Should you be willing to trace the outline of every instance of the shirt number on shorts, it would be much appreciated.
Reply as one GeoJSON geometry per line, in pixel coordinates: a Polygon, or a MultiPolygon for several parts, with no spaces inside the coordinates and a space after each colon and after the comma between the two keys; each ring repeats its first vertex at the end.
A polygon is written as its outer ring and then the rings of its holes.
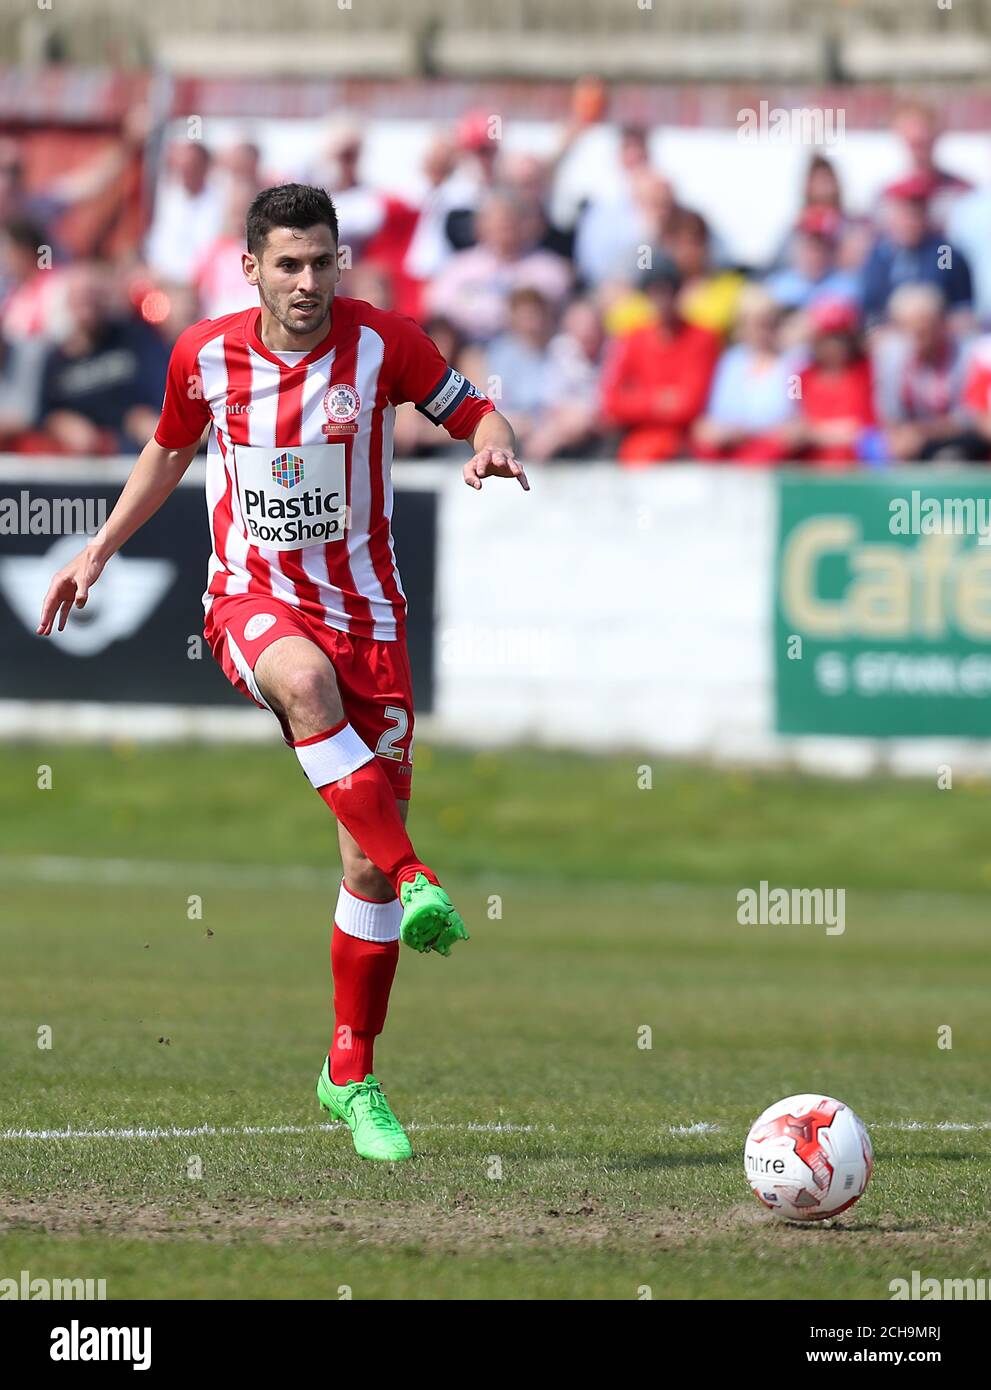
{"type": "MultiPolygon", "coordinates": [[[[384,709],[385,717],[392,721],[392,725],[381,734],[375,749],[376,754],[401,762],[405,755],[404,749],[396,745],[401,744],[409,729],[409,720],[406,710],[401,707],[389,706],[384,709]]],[[[410,750],[410,762],[412,757],[410,750]]]]}

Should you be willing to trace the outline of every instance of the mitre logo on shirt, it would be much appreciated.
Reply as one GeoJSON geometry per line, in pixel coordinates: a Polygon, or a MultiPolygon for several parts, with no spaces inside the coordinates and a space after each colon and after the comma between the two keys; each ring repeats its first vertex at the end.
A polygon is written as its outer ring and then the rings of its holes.
{"type": "Polygon", "coordinates": [[[247,540],[253,545],[279,552],[344,540],[346,520],[345,446],[341,444],[306,445],[285,449],[235,444],[234,465],[238,496],[247,540]]]}
{"type": "Polygon", "coordinates": [[[358,427],[356,421],[360,411],[360,398],[354,387],[343,383],[334,383],[328,389],[323,398],[323,407],[328,418],[327,424],[322,427],[323,434],[356,433],[358,427]]]}

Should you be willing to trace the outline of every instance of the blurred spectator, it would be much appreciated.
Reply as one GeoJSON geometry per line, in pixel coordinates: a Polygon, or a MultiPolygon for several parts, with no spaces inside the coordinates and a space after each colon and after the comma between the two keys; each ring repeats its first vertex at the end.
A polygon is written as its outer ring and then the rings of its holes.
{"type": "Polygon", "coordinates": [[[785,309],[804,309],[822,298],[857,299],[860,287],[858,277],[851,272],[837,268],[837,251],[843,221],[835,209],[824,206],[812,206],[805,209],[799,219],[790,241],[789,266],[772,274],[765,283],[772,297],[785,309]]]}
{"type": "Polygon", "coordinates": [[[0,450],[15,450],[19,448],[21,435],[36,423],[39,405],[42,365],[45,346],[40,337],[14,341],[0,332],[0,450]]]}
{"type": "Polygon", "coordinates": [[[511,422],[523,453],[529,453],[529,439],[550,403],[551,371],[548,349],[554,326],[553,310],[547,300],[535,288],[523,286],[512,291],[509,297],[507,329],[490,343],[484,353],[483,371],[478,373],[488,393],[511,422]]]}
{"type": "Polygon", "coordinates": [[[602,447],[602,430],[599,400],[599,388],[604,342],[603,325],[595,305],[588,299],[576,299],[565,309],[559,332],[551,339],[547,349],[548,369],[547,406],[528,437],[527,455],[538,462],[558,457],[582,458],[602,447]]]}
{"type": "Polygon", "coordinates": [[[826,156],[816,152],[811,157],[806,172],[802,203],[803,211],[814,209],[829,210],[841,218],[844,213],[840,181],[833,164],[826,156]]]}
{"type": "Polygon", "coordinates": [[[414,279],[424,281],[436,275],[453,253],[454,247],[448,234],[448,219],[456,209],[474,208],[475,187],[458,170],[457,151],[453,140],[445,134],[438,134],[428,144],[422,167],[428,188],[422,200],[416,225],[404,263],[405,272],[414,279]]]}
{"type": "Polygon", "coordinates": [[[183,282],[191,282],[197,262],[205,250],[220,234],[224,219],[224,182],[216,176],[210,151],[199,140],[178,139],[169,146],[166,157],[166,173],[155,194],[154,213],[146,244],[146,260],[159,278],[183,282]]]}
{"type": "MultiPolygon", "coordinates": [[[[638,233],[643,221],[643,210],[636,189],[647,190],[647,180],[651,175],[647,131],[642,127],[628,124],[619,131],[617,158],[619,177],[615,191],[589,201],[580,213],[575,236],[575,262],[578,275],[583,282],[593,286],[618,275],[628,278],[636,268],[630,252],[642,239],[638,233]]],[[[659,185],[665,182],[657,175],[652,175],[659,185]]],[[[647,236],[647,245],[654,239],[647,236]]]]}
{"type": "Polygon", "coordinates": [[[991,450],[991,336],[980,337],[973,347],[964,388],[964,404],[969,425],[980,437],[981,447],[975,449],[974,457],[985,462],[991,450]]]}
{"type": "Polygon", "coordinates": [[[649,464],[685,455],[690,429],[705,407],[721,343],[715,332],[684,322],[676,308],[680,279],[677,269],[671,261],[658,260],[644,276],[644,285],[654,309],[655,321],[616,340],[607,354],[602,383],[602,407],[606,421],[624,430],[617,457],[626,464],[649,464]]]}
{"type": "Polygon", "coordinates": [[[344,273],[338,291],[345,296],[365,301],[380,309],[392,310],[397,307],[394,302],[392,279],[384,269],[376,265],[362,264],[344,273]]]}
{"type": "Polygon", "coordinates": [[[734,344],[723,353],[717,368],[705,415],[697,423],[694,432],[695,451],[698,457],[760,463],[778,461],[787,456],[788,446],[781,427],[796,416],[796,378],[793,361],[782,352],[777,338],[782,309],[768,291],[760,286],[750,285],[740,295],[734,344]]]}
{"type": "MultiPolygon", "coordinates": [[[[920,176],[914,176],[888,188],[885,201],[886,230],[876,240],[863,269],[862,300],[868,318],[874,320],[883,317],[890,295],[900,284],[929,282],[940,289],[949,308],[958,311],[968,311],[973,300],[970,270],[965,256],[931,228],[927,208],[927,182],[920,176]]],[[[967,317],[961,313],[960,322],[967,322],[967,317]]]]}
{"type": "Polygon", "coordinates": [[[975,312],[983,327],[991,326],[991,184],[963,195],[953,202],[947,219],[946,232],[950,244],[957,246],[967,259],[972,271],[975,312]]]}
{"type": "Polygon", "coordinates": [[[457,152],[457,172],[463,192],[463,204],[450,210],[446,224],[447,235],[455,251],[467,249],[476,243],[475,212],[488,193],[497,185],[497,167],[502,147],[490,115],[482,110],[472,110],[465,113],[458,122],[455,133],[455,145],[457,152]]]}
{"type": "Polygon", "coordinates": [[[111,310],[110,268],[94,263],[80,263],[68,270],[67,303],[71,329],[64,341],[48,350],[43,364],[39,416],[46,440],[34,443],[34,452],[48,447],[54,452],[102,454],[133,451],[148,442],[157,423],[164,387],[167,354],[158,336],[147,325],[119,317],[111,310]]]}
{"type": "Polygon", "coordinates": [[[428,312],[448,318],[470,342],[487,343],[506,326],[508,297],[514,289],[525,286],[539,290],[556,312],[570,289],[572,276],[568,262],[553,253],[537,249],[543,231],[538,214],[507,189],[489,192],[478,213],[479,245],[454,255],[424,295],[428,312]]]}
{"type": "Polygon", "coordinates": [[[894,119],[894,131],[904,145],[908,158],[909,167],[899,181],[885,189],[882,198],[886,201],[906,179],[915,180],[924,190],[924,195],[928,201],[931,226],[939,230],[944,227],[955,202],[972,188],[969,182],[936,165],[934,153],[936,141],[940,133],[940,126],[932,109],[917,100],[902,103],[894,119]]]}
{"type": "Polygon", "coordinates": [[[557,160],[545,160],[526,152],[506,151],[499,164],[501,185],[517,195],[523,205],[529,208],[531,214],[544,231],[538,246],[571,261],[574,249],[574,230],[553,225],[551,210],[551,178],[557,160]]]}
{"type": "Polygon", "coordinates": [[[343,268],[377,266],[389,279],[388,297],[392,308],[412,316],[420,313],[420,286],[408,274],[405,264],[418,218],[417,210],[409,203],[364,181],[360,176],[363,154],[363,134],[361,125],[353,117],[342,114],[329,121],[325,134],[322,159],[308,177],[308,181],[325,188],[333,198],[341,231],[341,260],[343,268]]]}
{"type": "Polygon", "coordinates": [[[168,350],[172,348],[181,333],[202,318],[198,294],[193,286],[166,282],[159,287],[147,290],[139,301],[139,311],[142,319],[153,327],[168,350]]]}
{"type": "Polygon", "coordinates": [[[597,79],[582,79],[573,85],[570,116],[561,131],[551,152],[545,155],[504,147],[500,129],[494,126],[492,117],[478,111],[469,112],[459,121],[455,146],[463,152],[454,179],[461,205],[452,206],[445,223],[446,240],[457,249],[465,249],[476,244],[475,213],[485,194],[495,186],[508,189],[538,211],[543,230],[540,246],[571,261],[574,249],[574,226],[557,226],[552,205],[552,183],[560,165],[581,134],[602,118],[606,105],[605,86],[597,79]]]}
{"type": "Polygon", "coordinates": [[[23,218],[11,217],[0,229],[0,260],[6,292],[0,305],[0,326],[9,338],[21,340],[36,337],[51,337],[56,335],[61,325],[60,314],[64,288],[65,268],[51,265],[44,242],[44,232],[40,225],[23,218]]]}
{"type": "Polygon", "coordinates": [[[821,300],[809,310],[813,328],[811,363],[799,375],[798,415],[783,427],[783,436],[794,456],[801,456],[813,462],[833,463],[858,461],[875,424],[871,370],[859,329],[859,314],[856,304],[841,300],[821,300]]]}
{"type": "Polygon", "coordinates": [[[875,230],[869,218],[852,216],[845,206],[839,176],[831,160],[821,152],[814,151],[807,167],[802,193],[801,205],[795,228],[785,237],[769,268],[774,273],[795,266],[794,239],[800,225],[834,228],[833,264],[837,269],[855,271],[861,267],[873,241],[875,230]]]}
{"type": "Polygon", "coordinates": [[[229,187],[238,184],[250,185],[257,194],[267,182],[261,168],[261,150],[257,143],[249,139],[239,139],[218,153],[217,160],[218,169],[222,172],[229,187]]]}
{"type": "Polygon", "coordinates": [[[635,206],[635,220],[620,230],[624,238],[621,254],[617,254],[610,276],[599,281],[594,290],[602,307],[606,329],[610,335],[626,333],[645,326],[653,321],[654,312],[650,298],[632,281],[648,267],[654,255],[666,256],[663,250],[679,212],[671,184],[661,176],[649,170],[641,170],[632,177],[631,185],[635,206]]]}
{"type": "Polygon", "coordinates": [[[258,190],[253,181],[242,177],[232,181],[228,189],[224,221],[220,234],[203,248],[193,265],[191,279],[199,298],[203,317],[212,319],[258,305],[258,291],[245,280],[242,265],[242,255],[245,249],[245,220],[248,209],[258,190]]]}
{"type": "Polygon", "coordinates": [[[119,180],[130,162],[142,152],[148,136],[150,120],[148,109],[142,105],[135,105],[125,115],[119,138],[79,166],[48,181],[40,190],[28,190],[24,150],[21,142],[9,136],[0,136],[0,222],[13,218],[26,219],[42,227],[41,243],[51,245],[57,258],[60,252],[55,235],[55,224],[68,209],[101,195],[119,180]]]}
{"type": "Polygon", "coordinates": [[[684,321],[726,336],[735,321],[739,296],[744,284],[744,277],[736,270],[715,268],[712,261],[709,227],[704,218],[695,211],[681,209],[673,216],[664,247],[678,270],[682,285],[679,300],[679,310],[684,321]]]}
{"type": "Polygon", "coordinates": [[[914,461],[987,459],[988,448],[969,424],[963,400],[971,347],[948,331],[942,294],[931,284],[905,284],[893,293],[888,308],[894,332],[879,337],[874,354],[875,394],[879,419],[884,427],[888,457],[900,461],[914,461]]]}
{"type": "Polygon", "coordinates": [[[306,181],[324,188],[331,195],[337,212],[343,243],[351,249],[352,264],[359,260],[367,243],[381,228],[385,219],[385,201],[381,193],[360,179],[359,172],[362,160],[363,134],[361,126],[355,118],[340,114],[328,122],[324,134],[321,155],[306,177],[306,181]]]}

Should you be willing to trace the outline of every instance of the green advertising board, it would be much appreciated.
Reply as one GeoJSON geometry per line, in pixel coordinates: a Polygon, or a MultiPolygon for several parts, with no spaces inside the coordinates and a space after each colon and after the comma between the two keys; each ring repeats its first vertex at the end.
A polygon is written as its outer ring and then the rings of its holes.
{"type": "Polygon", "coordinates": [[[775,575],[774,653],[777,731],[786,734],[991,737],[991,471],[912,469],[861,475],[813,476],[784,473],[779,476],[779,513],[775,575]]]}

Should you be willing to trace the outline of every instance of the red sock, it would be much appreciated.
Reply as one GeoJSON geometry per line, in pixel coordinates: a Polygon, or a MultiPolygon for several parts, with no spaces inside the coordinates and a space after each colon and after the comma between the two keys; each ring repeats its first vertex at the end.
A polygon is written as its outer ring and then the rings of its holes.
{"type": "Polygon", "coordinates": [[[383,770],[373,759],[359,767],[340,780],[318,788],[319,794],[356,841],[364,853],[386,876],[398,896],[400,884],[422,872],[432,884],[438,882],[434,873],[418,859],[398,810],[395,795],[383,770]]]}
{"type": "Polygon", "coordinates": [[[437,877],[417,857],[397,808],[395,795],[384,772],[372,753],[345,718],[332,728],[292,743],[305,774],[322,798],[353,837],[365,855],[385,874],[397,895],[401,883],[423,873],[430,882],[437,883],[437,877]]]}
{"type": "MultiPolygon", "coordinates": [[[[332,1045],[329,1052],[331,1081],[338,1086],[352,1081],[361,1081],[374,1070],[373,1053],[375,1038],[383,1029],[399,954],[399,940],[382,941],[362,940],[343,931],[335,921],[332,935],[331,954],[334,989],[334,1029],[332,1045]]],[[[392,910],[394,903],[380,905],[392,910]]]]}

